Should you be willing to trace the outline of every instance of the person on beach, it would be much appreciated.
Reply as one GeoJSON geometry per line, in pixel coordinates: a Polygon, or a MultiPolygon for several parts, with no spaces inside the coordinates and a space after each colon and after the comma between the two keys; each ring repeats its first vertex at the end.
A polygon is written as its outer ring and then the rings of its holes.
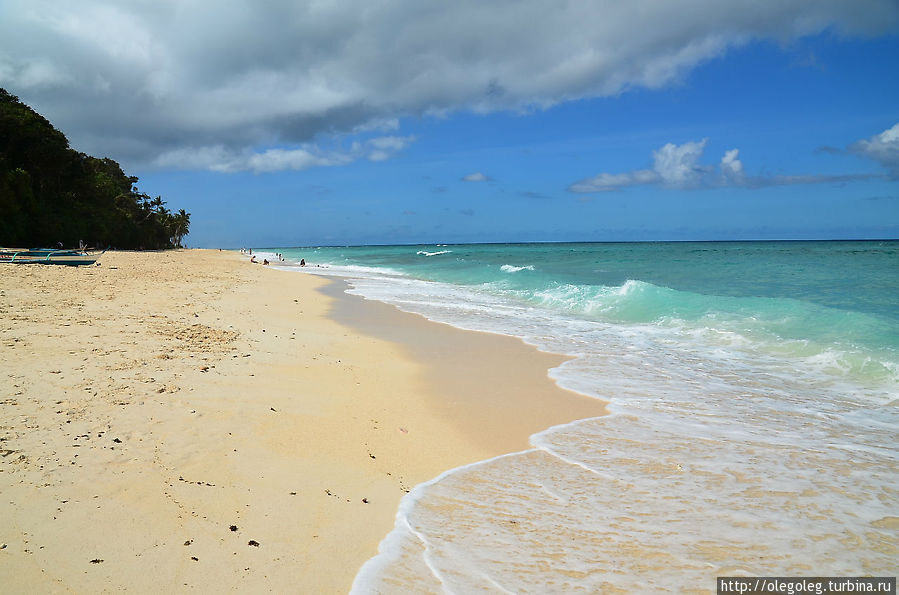
{"type": "Polygon", "coordinates": [[[301,267],[305,267],[306,265],[305,260],[303,259],[301,259],[300,264],[301,267]]]}
{"type": "Polygon", "coordinates": [[[252,257],[251,255],[250,262],[252,263],[256,263],[256,257],[254,254],[252,257]]]}
{"type": "Polygon", "coordinates": [[[270,262],[266,259],[264,259],[262,264],[264,265],[268,265],[269,263],[270,262]]]}

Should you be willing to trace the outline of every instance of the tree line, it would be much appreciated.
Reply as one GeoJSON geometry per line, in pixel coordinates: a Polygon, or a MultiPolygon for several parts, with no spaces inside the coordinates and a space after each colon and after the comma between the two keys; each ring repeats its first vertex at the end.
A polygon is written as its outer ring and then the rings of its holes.
{"type": "Polygon", "coordinates": [[[0,88],[0,246],[17,247],[74,247],[83,242],[89,245],[125,249],[161,249],[181,247],[183,238],[189,233],[190,214],[181,209],[177,212],[169,211],[160,196],[153,198],[137,189],[137,177],[127,176],[117,162],[108,158],[96,158],[70,148],[67,138],[46,119],[4,89],[0,88]]]}

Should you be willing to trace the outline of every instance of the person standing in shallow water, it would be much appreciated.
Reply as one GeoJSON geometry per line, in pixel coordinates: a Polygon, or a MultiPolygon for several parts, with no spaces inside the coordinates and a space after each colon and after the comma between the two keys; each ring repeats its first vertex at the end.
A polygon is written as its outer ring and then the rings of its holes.
{"type": "Polygon", "coordinates": [[[301,259],[300,264],[301,267],[305,267],[306,266],[305,259],[301,259]]]}

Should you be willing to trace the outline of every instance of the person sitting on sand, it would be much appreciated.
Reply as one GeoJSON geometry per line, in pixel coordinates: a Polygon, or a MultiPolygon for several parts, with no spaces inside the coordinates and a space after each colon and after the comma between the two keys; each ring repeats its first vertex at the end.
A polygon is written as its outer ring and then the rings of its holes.
{"type": "Polygon", "coordinates": [[[250,262],[252,263],[256,263],[256,257],[254,254],[252,257],[251,255],[250,262]]]}
{"type": "Polygon", "coordinates": [[[264,259],[262,264],[264,265],[268,265],[269,263],[270,262],[266,259],[264,259]]]}

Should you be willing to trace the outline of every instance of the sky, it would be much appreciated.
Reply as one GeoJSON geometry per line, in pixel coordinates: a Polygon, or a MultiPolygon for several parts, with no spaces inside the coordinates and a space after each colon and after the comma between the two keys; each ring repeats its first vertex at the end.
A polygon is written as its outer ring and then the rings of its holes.
{"type": "Polygon", "coordinates": [[[895,0],[493,0],[230,0],[226,2],[202,0],[0,0],[0,85],[48,118],[80,152],[114,159],[139,180],[138,189],[192,214],[188,246],[222,248],[366,244],[481,242],[899,238],[899,3],[895,0]]]}

